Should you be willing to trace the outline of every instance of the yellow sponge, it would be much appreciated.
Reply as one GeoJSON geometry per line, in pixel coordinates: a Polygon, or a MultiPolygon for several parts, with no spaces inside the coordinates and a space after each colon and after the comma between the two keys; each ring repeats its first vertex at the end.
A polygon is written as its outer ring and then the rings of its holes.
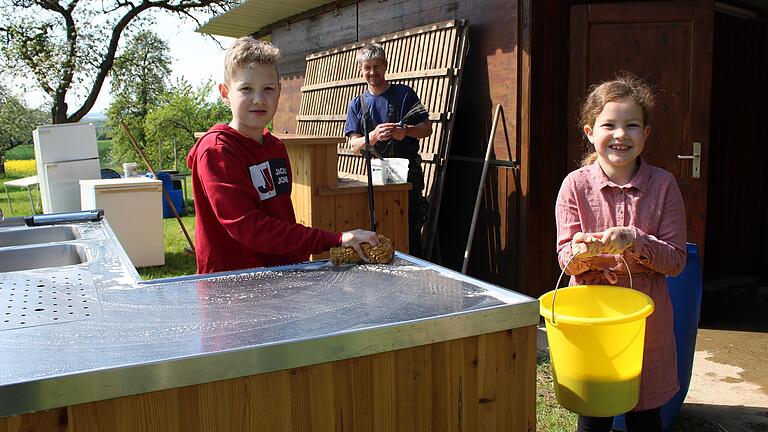
{"type": "MultiPolygon", "coordinates": [[[[376,246],[372,246],[368,243],[362,243],[361,248],[364,254],[371,263],[382,264],[390,263],[393,260],[394,250],[390,239],[382,235],[378,235],[379,242],[376,246]]],[[[338,265],[363,262],[353,247],[332,247],[330,250],[330,258],[334,265],[338,265]]]]}

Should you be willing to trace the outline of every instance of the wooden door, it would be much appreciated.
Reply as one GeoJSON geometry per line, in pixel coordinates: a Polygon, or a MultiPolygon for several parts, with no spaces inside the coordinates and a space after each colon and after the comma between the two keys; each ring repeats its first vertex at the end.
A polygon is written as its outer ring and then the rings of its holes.
{"type": "Polygon", "coordinates": [[[708,148],[712,55],[713,2],[703,0],[587,4],[571,6],[569,85],[568,94],[569,122],[568,157],[568,171],[575,169],[587,149],[576,120],[579,105],[586,95],[590,85],[611,79],[620,71],[629,71],[646,80],[657,89],[657,104],[651,115],[651,136],[646,143],[644,154],[646,160],[673,173],[677,179],[685,201],[688,227],[688,240],[699,245],[703,253],[706,217],[708,148]],[[677,155],[693,155],[694,142],[701,143],[700,172],[697,179],[693,174],[693,160],[679,159],[677,155]]]}

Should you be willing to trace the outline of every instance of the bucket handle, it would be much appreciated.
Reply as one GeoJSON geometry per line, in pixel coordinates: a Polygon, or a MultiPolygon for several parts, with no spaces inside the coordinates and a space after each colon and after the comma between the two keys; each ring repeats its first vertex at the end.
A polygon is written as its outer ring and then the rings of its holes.
{"type": "MultiPolygon", "coordinates": [[[[573,255],[566,265],[563,268],[561,272],[557,282],[555,286],[551,304],[551,314],[552,316],[551,321],[554,326],[556,324],[555,319],[555,302],[557,291],[561,282],[563,276],[567,268],[570,264],[578,255],[573,255]]],[[[630,288],[633,289],[633,284],[631,272],[622,252],[619,256],[624,264],[627,270],[630,284],[630,288]]]]}

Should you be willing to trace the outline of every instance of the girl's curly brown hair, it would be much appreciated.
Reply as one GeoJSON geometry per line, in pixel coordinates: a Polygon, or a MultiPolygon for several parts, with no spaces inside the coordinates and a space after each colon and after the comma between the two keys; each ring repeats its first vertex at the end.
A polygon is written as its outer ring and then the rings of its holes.
{"type": "MultiPolygon", "coordinates": [[[[621,73],[613,80],[596,84],[590,87],[590,91],[583,103],[580,111],[579,120],[580,127],[589,126],[593,127],[597,118],[606,104],[629,96],[641,107],[643,116],[643,124],[647,126],[650,113],[655,103],[655,95],[653,89],[646,82],[630,73],[621,73]]],[[[589,152],[582,161],[582,166],[590,165],[596,160],[597,155],[590,147],[589,152]]]]}

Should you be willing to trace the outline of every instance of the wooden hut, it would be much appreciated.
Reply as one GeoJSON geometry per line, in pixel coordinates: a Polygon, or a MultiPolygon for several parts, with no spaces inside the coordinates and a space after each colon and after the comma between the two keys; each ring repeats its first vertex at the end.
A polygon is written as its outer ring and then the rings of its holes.
{"type": "Polygon", "coordinates": [[[659,88],[659,103],[652,115],[654,132],[646,147],[646,158],[674,173],[684,194],[688,215],[688,239],[702,247],[706,276],[757,273],[768,260],[763,244],[768,240],[764,224],[767,207],[763,194],[762,163],[768,155],[768,130],[760,121],[766,117],[768,27],[764,2],[695,0],[629,2],[534,0],[439,1],[433,0],[303,0],[279,3],[263,0],[250,0],[201,26],[201,32],[235,37],[250,34],[269,38],[281,49],[282,101],[274,122],[277,131],[295,133],[308,54],[370,38],[449,19],[469,22],[469,45],[458,99],[439,222],[437,248],[431,259],[453,268],[461,267],[494,106],[503,105],[510,141],[498,132],[494,140],[494,159],[488,176],[469,268],[471,275],[535,296],[552,288],[556,277],[554,203],[561,180],[578,162],[585,149],[576,121],[576,107],[591,84],[613,77],[617,71],[628,69],[659,88]]]}

